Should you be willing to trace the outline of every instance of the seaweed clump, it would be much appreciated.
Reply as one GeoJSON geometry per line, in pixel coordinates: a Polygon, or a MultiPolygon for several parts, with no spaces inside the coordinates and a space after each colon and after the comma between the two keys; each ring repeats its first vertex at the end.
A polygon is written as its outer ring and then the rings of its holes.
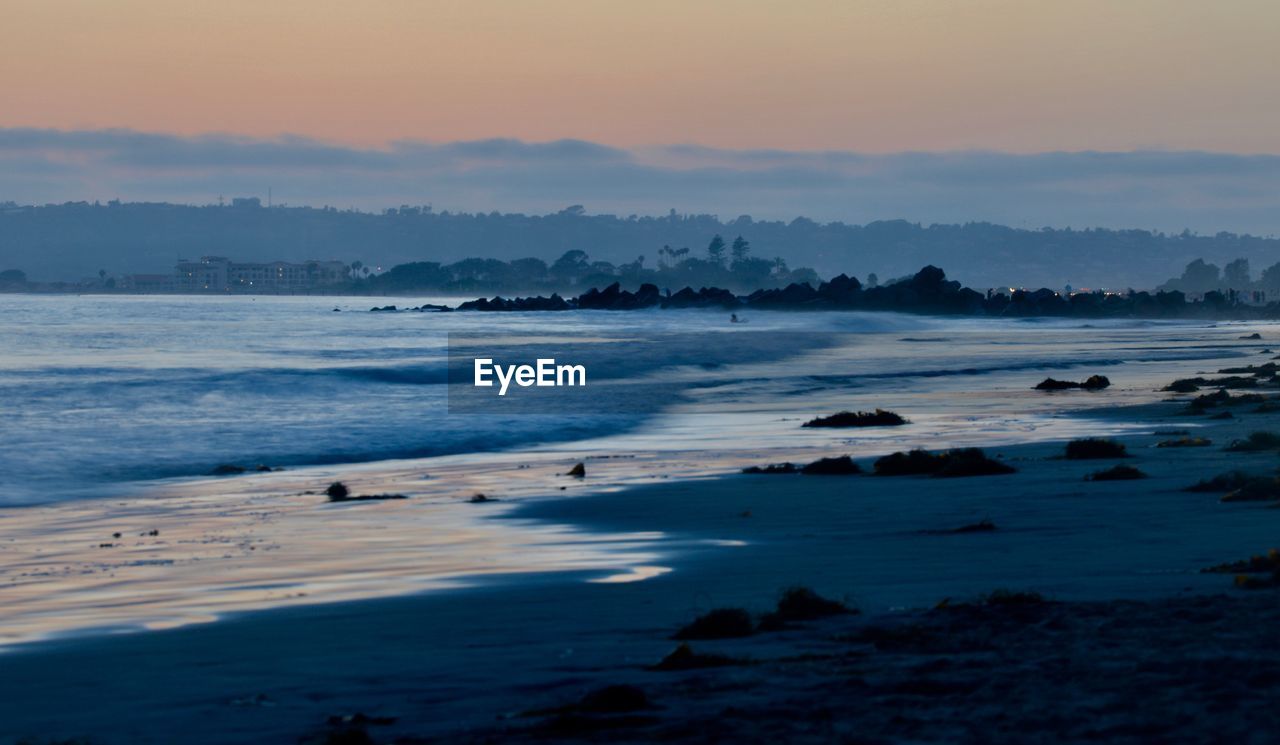
{"type": "Polygon", "coordinates": [[[1011,466],[990,458],[979,448],[961,448],[938,453],[931,453],[922,449],[916,449],[906,452],[899,451],[876,460],[874,464],[875,475],[882,476],[925,475],[943,478],[1010,474],[1016,471],[1011,466]]]}
{"type": "Polygon", "coordinates": [[[764,466],[751,466],[743,469],[743,474],[793,474],[798,473],[800,469],[795,463],[788,462],[777,464],[772,464],[764,466]]]}
{"type": "Polygon", "coordinates": [[[854,412],[844,411],[825,417],[819,417],[806,422],[802,426],[808,428],[840,428],[882,426],[895,426],[904,425],[908,421],[896,413],[878,408],[871,412],[854,412]]]}
{"type": "Polygon", "coordinates": [[[1128,465],[1120,464],[1108,469],[1098,471],[1085,477],[1087,481],[1104,481],[1133,480],[1146,478],[1147,474],[1136,468],[1128,465]]]}
{"type": "Polygon", "coordinates": [[[1234,440],[1225,450],[1232,452],[1256,452],[1280,449],[1280,434],[1264,431],[1255,431],[1243,440],[1234,440]]]}
{"type": "Polygon", "coordinates": [[[765,630],[775,630],[790,622],[798,622],[811,621],[838,615],[855,614],[859,612],[842,602],[823,597],[809,588],[798,586],[784,590],[780,597],[775,611],[764,615],[761,620],[760,629],[765,630]]]}
{"type": "Polygon", "coordinates": [[[743,608],[721,608],[712,610],[705,614],[696,618],[678,631],[672,638],[679,641],[692,640],[708,640],[745,637],[754,633],[755,626],[750,614],[743,608]]]}
{"type": "Polygon", "coordinates": [[[1049,377],[1038,384],[1032,389],[1044,391],[1056,391],[1078,389],[1093,391],[1105,389],[1110,386],[1111,382],[1105,375],[1093,375],[1082,382],[1059,380],[1049,377]]]}
{"type": "Polygon", "coordinates": [[[1065,458],[1073,460],[1121,458],[1128,457],[1125,445],[1110,439],[1092,438],[1085,438],[1069,441],[1065,449],[1065,458]]]}
{"type": "Polygon", "coordinates": [[[1210,492],[1225,493],[1242,487],[1252,480],[1258,478],[1243,471],[1236,470],[1220,474],[1206,480],[1202,480],[1191,486],[1186,488],[1185,491],[1192,492],[1210,492]]]}
{"type": "Polygon", "coordinates": [[[1199,447],[1212,445],[1212,441],[1206,438],[1200,437],[1183,437],[1178,439],[1166,440],[1157,443],[1156,448],[1199,447]]]}
{"type": "Polygon", "coordinates": [[[847,455],[837,457],[823,458],[806,465],[800,469],[800,473],[808,475],[853,475],[862,473],[862,468],[847,455]]]}
{"type": "Polygon", "coordinates": [[[743,661],[721,654],[696,652],[688,643],[682,642],[670,653],[657,663],[649,667],[650,670],[661,671],[680,671],[712,668],[743,664],[743,661]]]}
{"type": "Polygon", "coordinates": [[[1251,590],[1272,588],[1280,586],[1280,551],[1272,549],[1263,555],[1256,555],[1244,560],[1226,563],[1206,568],[1200,571],[1205,573],[1234,574],[1234,587],[1251,590]]]}

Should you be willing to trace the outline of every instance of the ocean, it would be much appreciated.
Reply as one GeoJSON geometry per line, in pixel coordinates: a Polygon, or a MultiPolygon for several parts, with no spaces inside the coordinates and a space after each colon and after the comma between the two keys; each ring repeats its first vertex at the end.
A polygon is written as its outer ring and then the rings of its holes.
{"type": "MultiPolygon", "coordinates": [[[[222,464],[281,467],[378,461],[524,448],[550,442],[586,440],[645,428],[671,447],[683,447],[661,423],[665,413],[696,446],[717,448],[776,443],[775,432],[758,414],[866,402],[870,406],[965,389],[978,377],[991,386],[1030,387],[1042,373],[1079,370],[1087,374],[1135,364],[1154,380],[1161,361],[1217,357],[1234,337],[1228,329],[1215,340],[1180,323],[943,319],[871,313],[753,313],[746,324],[729,326],[727,313],[716,310],[536,313],[369,313],[382,298],[9,295],[0,299],[0,504],[18,505],[125,493],[139,482],[206,475],[222,464]],[[621,410],[606,407],[616,388],[588,386],[576,396],[572,412],[538,410],[533,416],[497,406],[482,416],[449,415],[445,385],[448,334],[498,332],[515,337],[558,334],[612,336],[620,353],[592,377],[665,379],[647,397],[621,410]],[[636,337],[659,339],[676,334],[711,340],[679,355],[667,345],[629,353],[636,337]],[[735,338],[755,341],[746,356],[735,338]]],[[[1041,422],[1043,407],[1030,406],[1001,423],[985,422],[984,437],[999,436],[1002,426],[1021,432],[1041,422]]],[[[961,401],[930,406],[929,417],[945,428],[961,401]]],[[[451,301],[446,298],[420,298],[411,303],[451,301]]]]}

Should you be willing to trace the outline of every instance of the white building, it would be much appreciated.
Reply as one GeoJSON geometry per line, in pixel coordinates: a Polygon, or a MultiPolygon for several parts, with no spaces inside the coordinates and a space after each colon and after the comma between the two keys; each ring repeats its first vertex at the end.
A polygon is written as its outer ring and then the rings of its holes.
{"type": "Polygon", "coordinates": [[[267,263],[246,263],[234,262],[225,257],[205,256],[196,261],[180,260],[175,269],[175,290],[189,292],[229,292],[274,292],[308,290],[341,283],[349,278],[349,267],[342,261],[309,261],[302,263],[275,262],[267,263]]]}

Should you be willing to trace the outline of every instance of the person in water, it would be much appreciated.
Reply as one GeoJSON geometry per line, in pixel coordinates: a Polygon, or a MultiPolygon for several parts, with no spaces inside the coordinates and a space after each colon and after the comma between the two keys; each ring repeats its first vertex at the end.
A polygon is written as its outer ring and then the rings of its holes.
{"type": "Polygon", "coordinates": [[[730,318],[731,323],[738,323],[739,319],[735,312],[731,315],[731,320],[730,318]]]}

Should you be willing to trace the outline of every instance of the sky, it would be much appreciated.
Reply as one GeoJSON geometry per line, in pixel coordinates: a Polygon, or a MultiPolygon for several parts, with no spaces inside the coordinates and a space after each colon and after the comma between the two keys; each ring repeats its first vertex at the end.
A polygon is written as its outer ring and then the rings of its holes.
{"type": "MultiPolygon", "coordinates": [[[[1127,220],[1173,228],[1180,214],[1197,219],[1196,229],[1244,228],[1245,213],[1275,208],[1275,154],[1280,154],[1280,6],[1272,0],[868,0],[432,1],[428,0],[193,2],[146,0],[0,0],[0,160],[0,201],[146,197],[206,201],[233,190],[280,188],[285,201],[363,206],[432,202],[460,208],[531,209],[541,197],[626,213],[682,208],[739,214],[813,206],[824,217],[854,219],[870,209],[848,201],[868,192],[921,155],[966,167],[990,195],[972,201],[973,218],[1006,215],[1056,225],[1067,219],[1127,220]],[[1111,196],[1151,181],[1151,153],[1181,154],[1182,180],[1159,209],[1091,211],[1088,198],[1065,206],[1063,215],[1019,212],[1017,185],[1009,185],[1003,211],[985,167],[1039,169],[1038,180],[1080,188],[1079,164],[1127,152],[1134,170],[1104,184],[1111,196]],[[489,158],[482,166],[424,166],[421,151],[445,152],[496,140],[540,154],[538,164],[489,158]],[[674,185],[642,180],[634,192],[585,161],[580,150],[591,149],[666,173],[674,185]],[[178,164],[159,143],[239,145],[243,163],[178,164]],[[707,173],[745,172],[761,188],[699,193],[676,186],[687,169],[708,188],[707,173]],[[1224,161],[1271,180],[1247,185],[1236,204],[1218,182],[1224,161]],[[132,137],[150,153],[90,150],[86,140],[132,137]],[[396,160],[413,150],[413,162],[380,186],[370,160],[396,160]],[[878,179],[865,180],[847,165],[857,158],[880,163],[878,179]],[[516,183],[549,179],[540,188],[501,190],[503,168],[516,183]],[[1195,184],[1191,163],[1213,164],[1208,186],[1195,184]],[[770,183],[760,184],[761,153],[772,153],[770,183]],[[44,133],[41,147],[13,143],[34,132],[44,133]],[[343,157],[355,180],[324,158],[343,157]],[[669,199],[641,191],[670,187],[669,199]],[[1186,204],[1209,190],[1213,202],[1186,204]]],[[[889,217],[942,218],[969,206],[951,181],[925,182],[896,179],[882,201],[889,217]],[[924,185],[938,206],[891,198],[924,185]]],[[[1280,230],[1277,224],[1249,217],[1250,229],[1280,230]]]]}

